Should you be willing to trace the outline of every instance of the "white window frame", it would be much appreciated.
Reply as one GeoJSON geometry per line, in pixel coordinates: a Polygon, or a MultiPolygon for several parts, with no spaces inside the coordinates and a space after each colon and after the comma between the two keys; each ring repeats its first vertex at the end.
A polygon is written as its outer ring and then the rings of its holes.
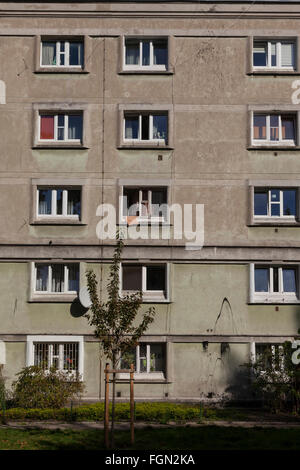
{"type": "Polygon", "coordinates": [[[250,263],[250,303],[300,303],[299,297],[300,287],[300,266],[293,264],[275,265],[270,265],[263,263],[250,263]],[[265,268],[269,270],[269,292],[255,292],[255,268],[265,268]],[[296,269],[296,292],[283,292],[283,282],[282,269],[285,268],[296,269]],[[273,282],[274,278],[273,269],[278,267],[278,288],[279,292],[273,292],[273,282]]]}
{"type": "MultiPolygon", "coordinates": [[[[158,40],[166,40],[167,58],[169,53],[168,48],[169,50],[168,43],[168,39],[164,37],[150,38],[149,39],[145,38],[127,37],[129,36],[123,38],[123,70],[134,71],[168,71],[168,63],[166,65],[160,64],[154,64],[154,52],[153,41],[158,40]],[[126,39],[134,39],[139,41],[139,64],[126,64],[126,39]],[[150,42],[149,53],[150,58],[149,65],[143,65],[143,42],[150,42]]],[[[166,61],[168,62],[168,57],[166,61]]]]}
{"type": "MultiPolygon", "coordinates": [[[[165,342],[158,342],[160,341],[152,342],[146,342],[141,341],[142,344],[146,344],[146,364],[147,372],[140,372],[140,343],[136,347],[136,369],[134,373],[134,378],[138,380],[144,380],[142,379],[153,380],[165,380],[166,378],[163,371],[150,372],[151,360],[151,344],[160,344],[164,345],[165,349],[165,370],[167,370],[167,346],[165,342]]],[[[122,373],[118,374],[118,379],[124,379],[128,380],[130,377],[130,373],[122,373]]]]}
{"type": "Polygon", "coordinates": [[[68,264],[74,264],[78,265],[79,275],[79,281],[78,292],[80,288],[80,263],[54,263],[32,262],[32,287],[33,295],[46,296],[61,296],[66,294],[73,295],[77,295],[78,291],[70,291],[66,288],[68,288],[69,275],[69,271],[68,264]],[[51,290],[52,280],[52,264],[63,265],[64,267],[64,292],[54,292],[51,290]],[[40,291],[36,289],[37,273],[37,265],[43,265],[48,266],[48,276],[47,291],[40,291]]]}
{"type": "Polygon", "coordinates": [[[297,146],[297,134],[298,118],[295,113],[274,113],[256,112],[252,112],[251,127],[251,137],[252,145],[257,146],[297,146]],[[282,139],[282,124],[281,119],[282,115],[289,116],[293,117],[294,121],[294,139],[282,139]],[[254,139],[254,118],[256,115],[265,116],[266,118],[266,139],[254,139]],[[270,115],[274,115],[278,116],[279,140],[277,141],[270,139],[270,128],[271,130],[270,121],[270,115]]]}
{"type": "Polygon", "coordinates": [[[252,59],[253,65],[253,70],[273,70],[278,69],[284,71],[294,71],[296,67],[295,68],[296,54],[296,41],[293,39],[278,40],[274,39],[260,39],[254,38],[253,43],[252,59]],[[267,44],[267,66],[260,66],[254,65],[254,48],[256,42],[265,43],[267,44]],[[293,66],[281,66],[281,48],[282,44],[293,44],[293,66]],[[272,67],[272,57],[271,59],[272,54],[271,52],[272,48],[272,44],[275,44],[276,54],[276,65],[272,67]]]}
{"type": "Polygon", "coordinates": [[[298,188],[290,187],[281,188],[275,187],[262,187],[254,187],[253,196],[253,214],[254,220],[261,220],[268,219],[268,221],[285,220],[289,221],[289,222],[297,220],[297,214],[298,188]],[[296,215],[283,215],[283,192],[289,190],[296,190],[296,215]],[[256,215],[254,211],[255,211],[254,203],[255,193],[258,192],[268,192],[268,215],[256,215]],[[280,190],[280,200],[278,201],[272,202],[271,197],[271,190],[280,190]],[[280,205],[280,216],[271,216],[271,205],[280,205]]]}
{"type": "Polygon", "coordinates": [[[69,375],[78,373],[80,375],[80,379],[83,380],[84,376],[84,340],[83,336],[61,335],[27,335],[26,360],[26,366],[28,367],[34,365],[34,349],[35,343],[58,343],[63,345],[65,343],[78,343],[79,346],[78,351],[78,371],[69,372],[63,369],[58,369],[69,375]]]}
{"type": "Polygon", "coordinates": [[[41,143],[48,142],[56,142],[60,143],[64,142],[81,143],[83,138],[83,136],[79,139],[68,139],[69,119],[69,115],[81,115],[82,119],[82,134],[83,132],[83,116],[82,112],[75,113],[59,113],[57,114],[40,111],[39,115],[38,124],[38,133],[39,139],[37,140],[41,143]],[[49,116],[54,117],[54,139],[41,139],[41,116],[49,116]],[[58,139],[58,128],[63,126],[58,126],[58,115],[64,116],[64,139],[58,139]]]}
{"type": "Polygon", "coordinates": [[[71,65],[69,64],[70,54],[70,43],[74,42],[81,43],[84,51],[84,42],[79,40],[70,41],[68,40],[57,40],[57,41],[49,39],[50,40],[43,39],[42,41],[41,39],[40,56],[40,67],[45,68],[75,68],[82,69],[84,64],[80,65],[71,65]],[[43,43],[43,42],[47,42],[56,43],[56,58],[57,62],[54,66],[54,64],[46,65],[42,63],[43,43]],[[65,64],[61,64],[61,56],[64,56],[65,60],[65,64]],[[65,47],[65,51],[61,51],[61,44],[64,44],[65,47]]]}
{"type": "Polygon", "coordinates": [[[151,263],[143,265],[135,263],[121,263],[120,268],[119,274],[120,280],[120,295],[124,295],[129,294],[135,291],[131,291],[123,290],[123,265],[130,266],[137,266],[142,267],[142,288],[143,302],[169,302],[169,277],[170,279],[169,270],[169,263],[151,263]],[[155,266],[165,267],[165,282],[166,290],[147,290],[147,268],[155,266]]]}
{"type": "Polygon", "coordinates": [[[135,218],[136,223],[142,222],[146,222],[150,221],[159,223],[160,222],[167,222],[169,218],[168,215],[168,209],[167,212],[166,217],[162,216],[155,217],[151,215],[152,209],[152,192],[158,189],[164,189],[166,192],[166,196],[167,200],[164,204],[168,207],[168,187],[154,187],[156,186],[150,187],[143,187],[139,186],[135,187],[129,186],[122,186],[121,200],[120,203],[120,219],[121,223],[127,223],[128,217],[134,217],[136,216],[124,215],[125,208],[127,209],[127,205],[125,206],[125,200],[124,189],[130,189],[134,190],[139,191],[139,209],[138,207],[139,214],[142,214],[142,192],[148,190],[148,200],[150,215],[146,216],[140,215],[135,218]]]}
{"type": "MultiPolygon", "coordinates": [[[[51,218],[56,219],[66,218],[74,220],[80,220],[79,215],[75,214],[67,214],[68,194],[68,190],[76,190],[80,191],[81,205],[82,206],[82,189],[77,187],[71,188],[62,188],[58,187],[52,188],[48,187],[42,188],[44,187],[37,187],[36,210],[36,215],[37,219],[47,219],[51,218]],[[51,197],[51,214],[39,214],[39,190],[52,190],[51,197]],[[62,205],[62,214],[57,214],[57,190],[63,190],[62,205]]],[[[80,208],[80,213],[83,211],[81,206],[80,208]]]]}
{"type": "Polygon", "coordinates": [[[154,142],[167,145],[169,138],[169,119],[168,112],[164,113],[165,112],[156,112],[158,113],[153,112],[149,113],[143,112],[136,111],[138,112],[129,112],[131,113],[125,111],[123,119],[123,141],[126,143],[131,142],[148,143],[152,143],[154,142]],[[167,139],[153,139],[153,115],[162,115],[167,117],[167,139]],[[125,138],[126,132],[126,118],[130,116],[130,115],[134,116],[138,116],[139,124],[138,134],[138,138],[125,138]],[[149,118],[149,139],[142,139],[142,116],[146,114],[149,118]]]}

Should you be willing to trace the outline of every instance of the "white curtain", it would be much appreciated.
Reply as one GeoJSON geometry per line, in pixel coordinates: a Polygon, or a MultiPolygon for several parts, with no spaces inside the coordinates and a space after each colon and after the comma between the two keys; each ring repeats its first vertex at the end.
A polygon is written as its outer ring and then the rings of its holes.
{"type": "Polygon", "coordinates": [[[135,42],[127,41],[126,44],[126,65],[139,65],[139,42],[135,42]]]}
{"type": "Polygon", "coordinates": [[[42,44],[42,65],[56,65],[56,43],[52,43],[44,42],[42,44]]]}
{"type": "Polygon", "coordinates": [[[57,264],[53,264],[55,265],[52,265],[52,285],[51,292],[64,292],[64,265],[57,264]]]}

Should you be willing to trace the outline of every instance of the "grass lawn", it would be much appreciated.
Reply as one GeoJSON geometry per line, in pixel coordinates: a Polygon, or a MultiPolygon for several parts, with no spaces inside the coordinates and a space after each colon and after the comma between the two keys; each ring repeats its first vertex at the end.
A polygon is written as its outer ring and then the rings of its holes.
{"type": "MultiPolygon", "coordinates": [[[[269,450],[300,450],[300,429],[283,429],[261,428],[257,427],[252,429],[219,427],[212,426],[204,427],[195,428],[187,427],[160,429],[154,429],[148,428],[136,430],[136,443],[134,447],[129,446],[129,431],[116,431],[116,449],[123,450],[135,449],[140,450],[269,450]]],[[[104,450],[103,430],[47,430],[33,429],[23,430],[8,428],[0,428],[0,450],[104,450]]]]}

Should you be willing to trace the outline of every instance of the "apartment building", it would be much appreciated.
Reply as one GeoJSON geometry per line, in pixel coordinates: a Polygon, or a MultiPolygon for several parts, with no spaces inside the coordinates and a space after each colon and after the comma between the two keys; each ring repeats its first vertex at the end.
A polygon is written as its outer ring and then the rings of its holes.
{"type": "MultiPolygon", "coordinates": [[[[85,270],[92,268],[98,277],[100,298],[105,300],[109,269],[115,245],[114,236],[101,236],[100,224],[105,204],[115,208],[117,225],[143,234],[126,238],[121,269],[120,290],[127,292],[143,290],[143,311],[153,304],[156,310],[156,319],[131,355],[135,362],[135,397],[142,399],[171,400],[241,399],[251,396],[245,363],[268,347],[275,351],[283,341],[294,339],[300,327],[300,91],[300,5],[292,1],[181,1],[112,1],[0,2],[0,297],[0,362],[9,385],[25,365],[42,364],[80,373],[86,385],[86,398],[97,399],[104,397],[103,371],[106,358],[99,357],[99,345],[89,327],[77,294],[86,284],[85,270]],[[189,232],[177,237],[175,212],[169,213],[169,205],[193,207],[193,224],[199,208],[203,239],[192,245],[189,232]],[[155,237],[149,232],[155,226],[155,237]]],[[[129,395],[127,376],[118,377],[117,396],[123,398],[129,395]]]]}

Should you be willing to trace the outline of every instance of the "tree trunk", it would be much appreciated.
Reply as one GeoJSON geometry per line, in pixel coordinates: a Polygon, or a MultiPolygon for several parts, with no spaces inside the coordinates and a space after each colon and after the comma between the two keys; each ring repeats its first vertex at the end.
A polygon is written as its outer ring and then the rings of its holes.
{"type": "MultiPolygon", "coordinates": [[[[112,409],[111,428],[111,448],[114,448],[114,430],[115,412],[115,385],[116,375],[114,371],[113,375],[113,379],[112,398],[112,409]]],[[[116,364],[115,356],[113,356],[113,361],[112,367],[113,365],[113,370],[115,370],[116,364]]]]}

